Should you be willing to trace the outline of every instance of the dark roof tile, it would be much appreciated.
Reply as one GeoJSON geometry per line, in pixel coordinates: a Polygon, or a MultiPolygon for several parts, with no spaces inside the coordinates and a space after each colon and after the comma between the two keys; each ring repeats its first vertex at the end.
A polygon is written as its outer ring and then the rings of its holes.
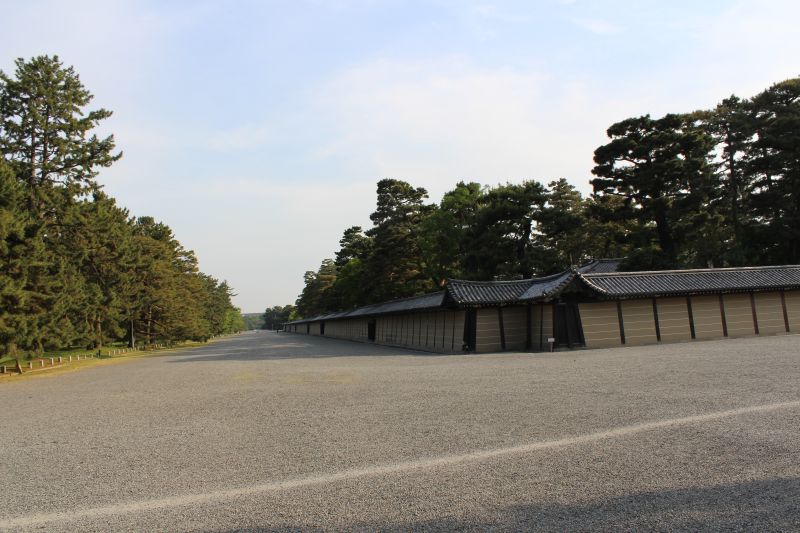
{"type": "Polygon", "coordinates": [[[618,272],[621,261],[620,259],[598,259],[600,260],[595,260],[579,268],[578,271],[583,274],[594,273],[607,273],[618,272]]]}
{"type": "Polygon", "coordinates": [[[635,272],[601,273],[583,274],[582,278],[589,287],[608,297],[627,297],[729,292],[756,290],[764,290],[800,287],[800,266],[782,266],[778,267],[761,267],[635,272]]]}
{"type": "Polygon", "coordinates": [[[618,267],[618,260],[604,260],[591,263],[582,267],[546,277],[523,280],[482,282],[449,279],[445,291],[370,305],[350,311],[335,313],[293,322],[295,324],[340,318],[365,317],[404,312],[443,308],[449,303],[464,307],[488,305],[510,305],[538,301],[545,301],[557,295],[573,282],[580,283],[600,297],[611,298],[623,298],[771,290],[800,288],[800,265],[763,267],[634,272],[608,272],[604,270],[618,267]]]}
{"type": "Polygon", "coordinates": [[[548,298],[557,293],[573,280],[576,274],[574,271],[568,271],[543,278],[534,278],[531,287],[524,293],[520,296],[520,300],[527,301],[538,300],[548,298]]]}
{"type": "Polygon", "coordinates": [[[482,282],[451,279],[447,281],[446,290],[451,299],[457,304],[470,306],[475,305],[506,304],[515,302],[532,286],[533,280],[499,281],[482,282]]]}
{"type": "Polygon", "coordinates": [[[369,317],[369,316],[399,312],[403,312],[427,309],[438,308],[442,306],[445,295],[444,290],[434,293],[384,302],[361,307],[354,310],[334,313],[313,317],[292,322],[289,324],[298,324],[344,318],[369,317]]]}

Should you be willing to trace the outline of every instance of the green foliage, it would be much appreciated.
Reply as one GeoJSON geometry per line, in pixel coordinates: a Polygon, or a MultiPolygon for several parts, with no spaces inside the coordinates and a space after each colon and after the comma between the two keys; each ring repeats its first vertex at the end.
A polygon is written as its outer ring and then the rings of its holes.
{"type": "Polygon", "coordinates": [[[758,250],[750,250],[760,262],[797,263],[800,259],[800,77],[776,84],[753,98],[749,103],[751,140],[744,155],[748,205],[752,211],[749,229],[763,253],[758,255],[758,250]]]}
{"type": "Polygon", "coordinates": [[[435,205],[425,204],[426,190],[398,180],[378,181],[376,209],[371,218],[374,226],[363,233],[359,226],[346,229],[334,260],[325,260],[317,272],[306,272],[305,285],[292,320],[434,290],[448,278],[484,280],[520,278],[551,273],[598,258],[623,258],[622,267],[629,270],[800,263],[800,78],[778,83],[749,100],[730,96],[714,109],[654,118],[647,115],[617,122],[608,129],[609,142],[595,150],[594,193],[586,199],[563,178],[545,185],[533,180],[487,187],[474,182],[460,182],[435,205]]]}
{"type": "Polygon", "coordinates": [[[293,305],[288,305],[286,306],[276,306],[266,309],[263,315],[259,315],[261,324],[260,329],[275,330],[280,329],[284,323],[294,319],[293,315],[296,309],[293,305]]]}
{"type": "Polygon", "coordinates": [[[29,61],[17,60],[15,77],[0,73],[0,247],[0,357],[74,346],[97,348],[111,342],[126,341],[132,346],[140,338],[145,342],[207,339],[216,335],[239,331],[245,326],[240,312],[231,304],[232,289],[225,283],[200,273],[193,253],[182,248],[168,227],[148,217],[134,219],[94,182],[98,169],[112,165],[122,154],[114,154],[113,135],[100,139],[91,131],[111,113],[107,110],[85,110],[92,98],[71,67],[66,69],[56,57],[39,56],[29,61]]]}
{"type": "Polygon", "coordinates": [[[405,182],[393,179],[383,179],[377,183],[377,200],[376,209],[370,216],[374,226],[365,233],[372,239],[370,253],[364,262],[364,270],[369,279],[381,280],[381,283],[368,285],[367,298],[371,301],[380,301],[415,295],[428,291],[435,286],[435,281],[429,277],[426,260],[422,253],[421,234],[424,222],[433,210],[434,206],[423,204],[428,194],[424,188],[416,188],[405,182]]]}
{"type": "Polygon", "coordinates": [[[60,202],[57,186],[65,187],[71,196],[97,187],[93,180],[99,167],[107,167],[120,158],[122,153],[114,154],[114,136],[101,139],[90,133],[100,122],[110,116],[111,112],[104,109],[88,111],[84,109],[94,97],[84,87],[72,67],[65,68],[57,56],[39,56],[27,61],[17,58],[15,76],[11,77],[0,71],[0,149],[18,177],[26,186],[30,212],[38,216],[60,202]]]}
{"type": "Polygon", "coordinates": [[[242,316],[244,323],[244,330],[253,330],[264,329],[265,324],[264,319],[264,313],[243,313],[242,316]]]}
{"type": "Polygon", "coordinates": [[[536,226],[546,202],[545,186],[535,181],[526,181],[520,184],[509,183],[489,189],[481,199],[473,222],[466,233],[470,246],[465,250],[464,271],[468,279],[516,279],[533,276],[537,272],[536,263],[541,243],[533,237],[536,226]]]}
{"type": "Polygon", "coordinates": [[[595,193],[623,196],[633,207],[630,211],[643,231],[649,231],[653,225],[661,256],[659,264],[678,266],[685,246],[692,235],[693,217],[707,207],[713,186],[710,153],[714,146],[712,138],[688,116],[671,114],[659,119],[652,119],[649,115],[628,119],[612,125],[607,132],[612,141],[594,151],[596,166],[592,171],[598,177],[592,180],[595,193]]]}

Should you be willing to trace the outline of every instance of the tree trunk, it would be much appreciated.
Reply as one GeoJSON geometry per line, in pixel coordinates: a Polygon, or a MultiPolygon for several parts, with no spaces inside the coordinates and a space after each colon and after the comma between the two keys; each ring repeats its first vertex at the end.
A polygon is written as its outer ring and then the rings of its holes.
{"type": "Polygon", "coordinates": [[[731,220],[733,226],[734,236],[734,240],[737,247],[741,244],[741,229],[739,217],[739,181],[736,173],[735,158],[732,150],[729,154],[729,192],[731,220]]]}
{"type": "Polygon", "coordinates": [[[663,253],[669,260],[673,264],[677,262],[675,246],[674,240],[670,230],[669,223],[663,205],[657,205],[655,210],[654,217],[656,224],[656,229],[660,247],[663,253]]]}
{"type": "Polygon", "coordinates": [[[152,314],[152,306],[148,306],[148,310],[146,324],[146,341],[147,345],[152,344],[151,332],[152,314]]]}
{"type": "Polygon", "coordinates": [[[98,349],[102,348],[103,344],[102,333],[102,325],[100,317],[96,317],[95,322],[95,348],[98,349]]]}

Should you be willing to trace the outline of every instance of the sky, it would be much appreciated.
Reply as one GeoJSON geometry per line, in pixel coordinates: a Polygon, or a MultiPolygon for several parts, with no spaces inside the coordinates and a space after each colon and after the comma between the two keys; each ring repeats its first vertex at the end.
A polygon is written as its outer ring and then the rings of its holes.
{"type": "Polygon", "coordinates": [[[589,194],[593,150],[606,142],[605,131],[611,124],[632,116],[709,109],[732,93],[747,98],[779,81],[800,75],[800,3],[793,0],[723,1],[528,0],[516,2],[333,0],[250,1],[4,0],[0,25],[0,69],[11,74],[14,58],[56,54],[75,69],[95,98],[90,108],[104,107],[115,112],[99,131],[113,134],[124,158],[98,176],[106,191],[137,216],[150,215],[168,224],[185,247],[195,250],[202,271],[229,282],[237,293],[233,301],[245,312],[262,312],[267,306],[292,304],[303,287],[303,274],[334,254],[343,230],[354,224],[369,228],[377,180],[395,177],[426,188],[435,203],[461,179],[493,184],[534,179],[546,182],[562,177],[589,194]]]}

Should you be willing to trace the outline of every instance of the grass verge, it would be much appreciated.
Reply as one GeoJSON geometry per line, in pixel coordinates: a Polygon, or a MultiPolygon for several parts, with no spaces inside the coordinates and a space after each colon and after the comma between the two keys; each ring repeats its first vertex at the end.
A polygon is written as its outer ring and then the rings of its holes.
{"type": "MultiPolygon", "coordinates": [[[[101,351],[101,357],[85,358],[83,357],[91,352],[84,350],[72,350],[57,352],[34,360],[34,370],[27,370],[27,360],[23,362],[23,373],[19,374],[15,372],[0,374],[0,383],[19,381],[25,379],[44,377],[50,377],[98,366],[127,362],[146,357],[160,356],[194,347],[200,346],[205,343],[188,341],[169,347],[121,353],[119,348],[113,347],[104,347],[101,351]],[[56,360],[60,355],[64,362],[53,366],[49,366],[49,358],[53,356],[56,360]],[[46,366],[41,367],[38,361],[44,358],[46,366]],[[68,361],[69,355],[73,355],[73,361],[68,361]],[[76,359],[78,355],[82,356],[80,362],[76,359]]],[[[11,369],[14,363],[13,359],[8,362],[2,363],[7,365],[11,369]]],[[[97,354],[96,349],[93,354],[97,354]]]]}

